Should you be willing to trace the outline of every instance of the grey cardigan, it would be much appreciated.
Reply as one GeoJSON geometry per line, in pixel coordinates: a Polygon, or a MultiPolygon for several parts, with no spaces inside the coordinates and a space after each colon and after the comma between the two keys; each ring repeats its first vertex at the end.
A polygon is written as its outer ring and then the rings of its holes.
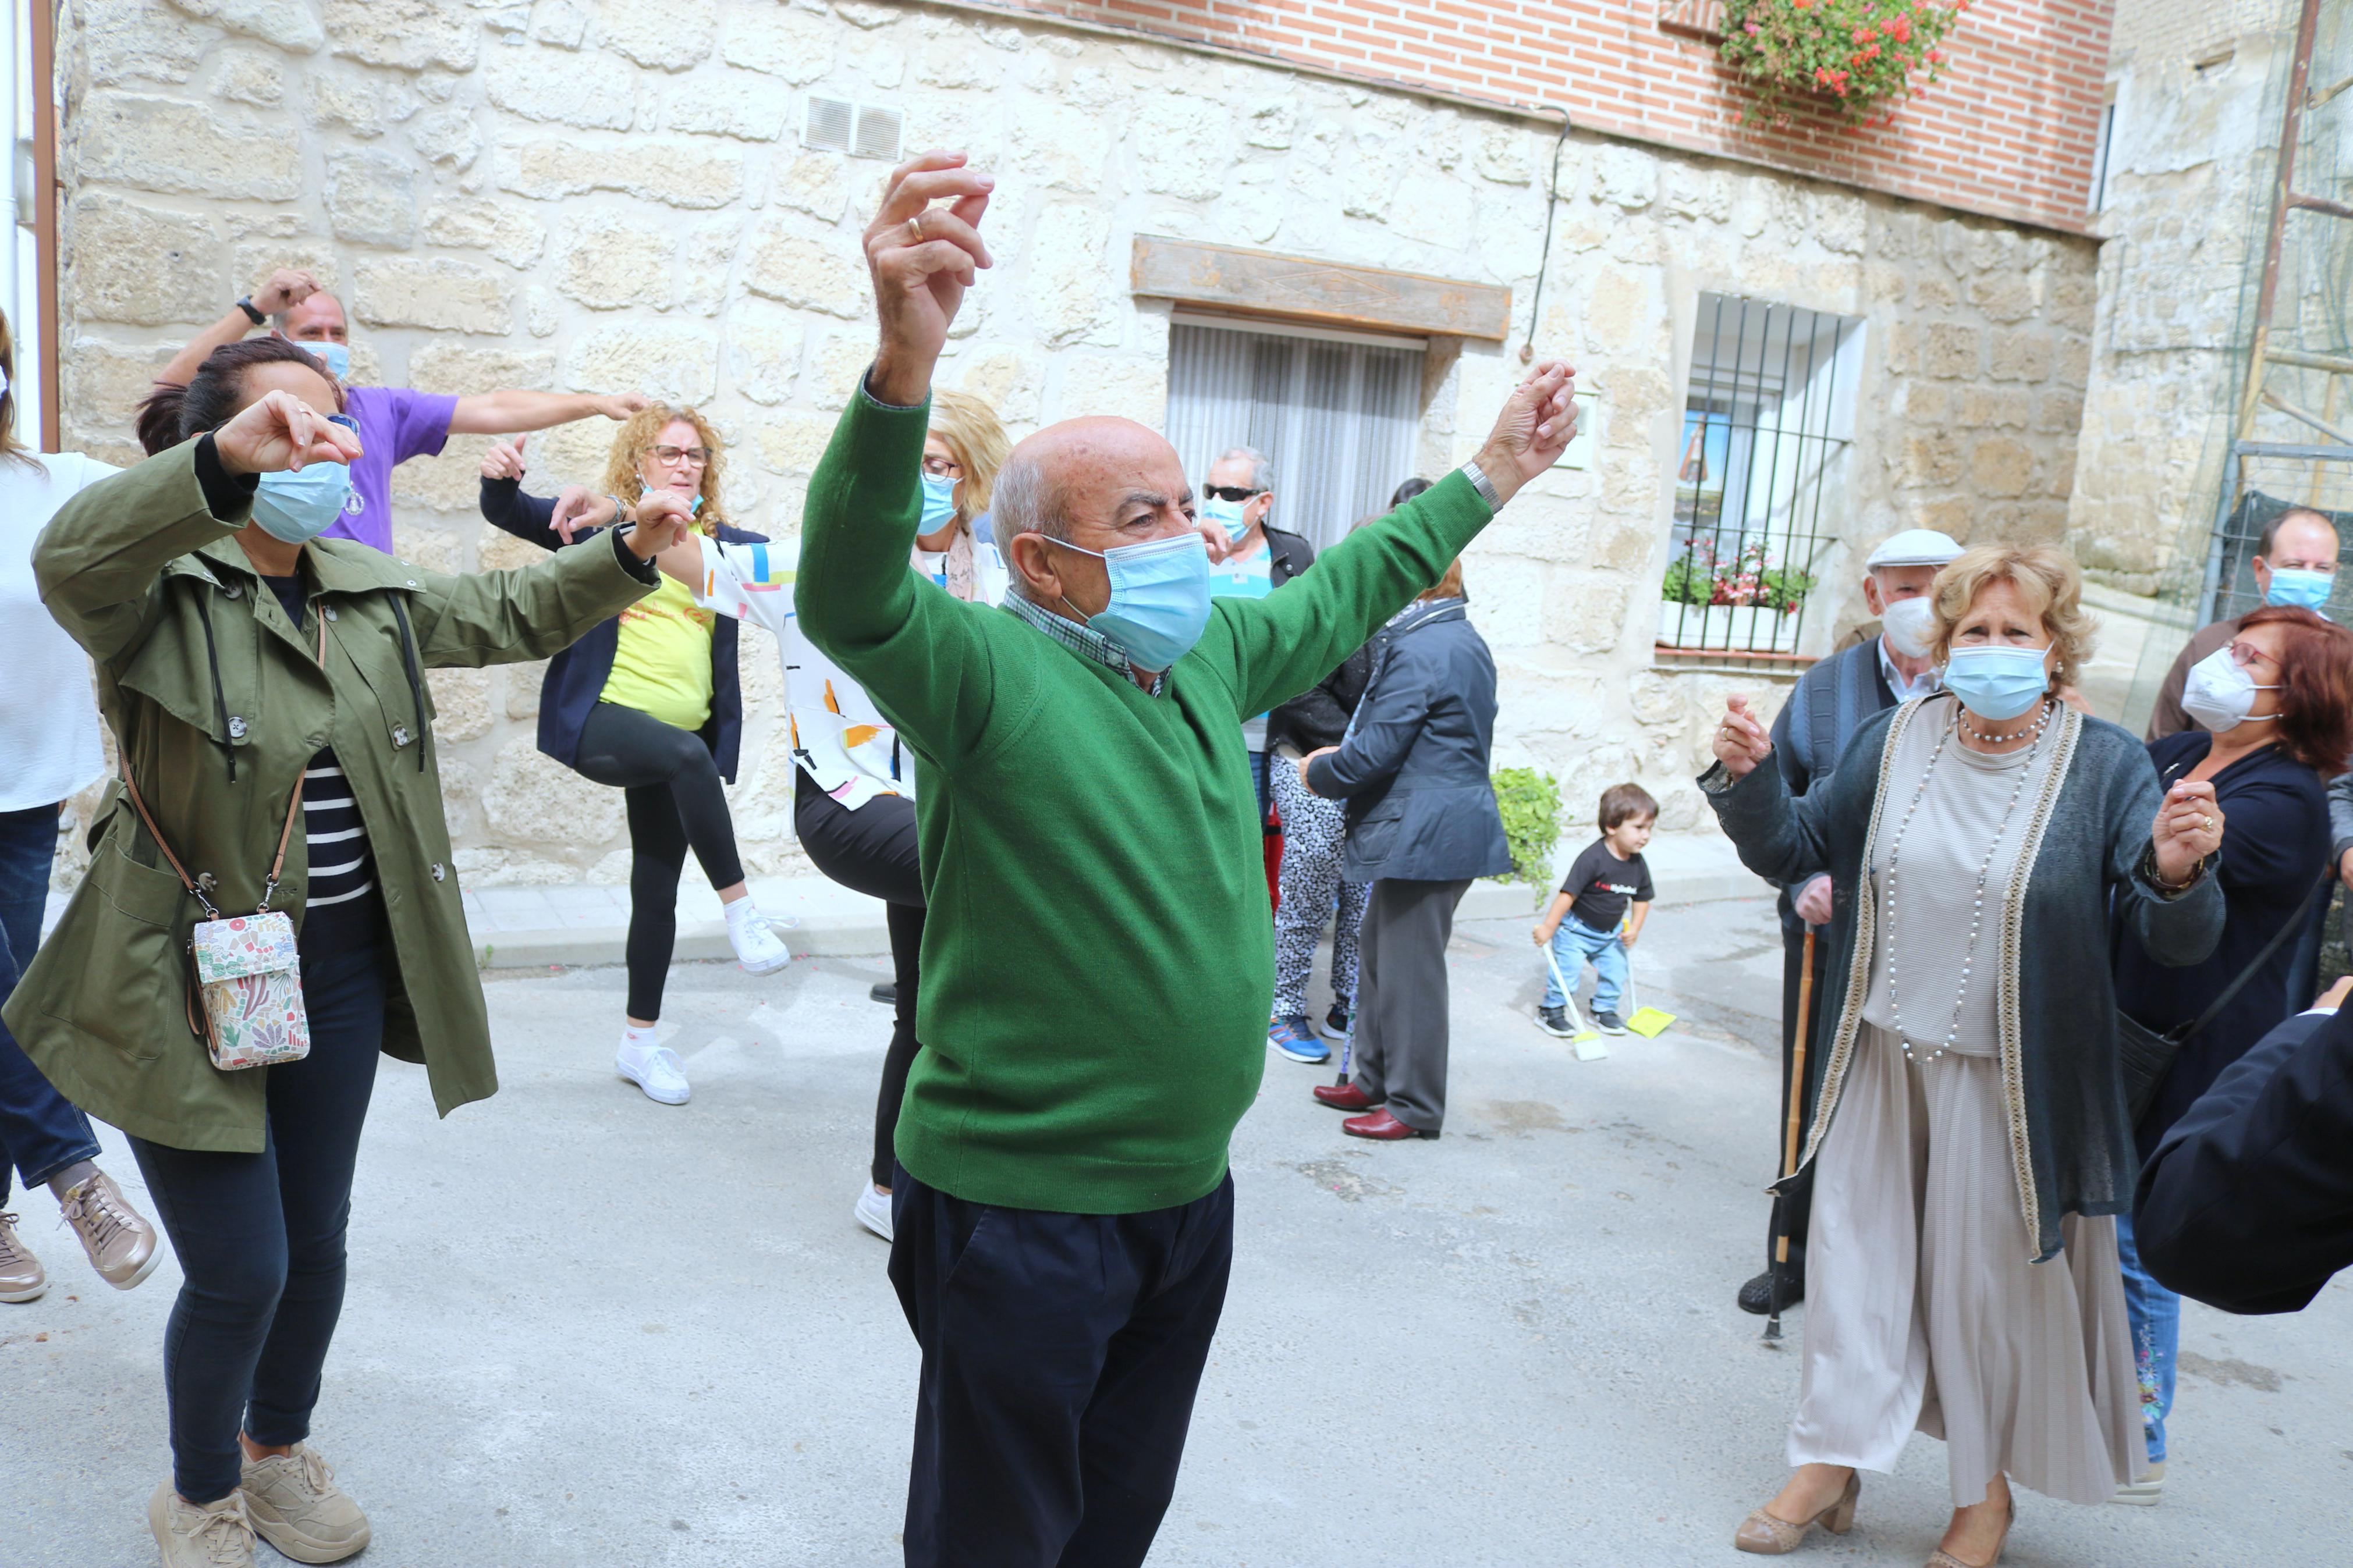
{"type": "MultiPolygon", "coordinates": [[[[2122,728],[2064,709],[2052,741],[2059,749],[2043,787],[2030,798],[2020,877],[1988,933],[1998,938],[2000,1057],[2013,1167],[2030,1250],[2038,1263],[2058,1254],[2062,1215],[2128,1213],[2138,1163],[2119,1075],[2110,959],[2110,921],[2126,921],[2158,963],[2186,966],[2208,957],[2221,935],[2225,905],[2215,879],[2204,870],[2189,889],[2168,897],[2152,882],[2150,828],[2163,793],[2144,745],[2122,728]]],[[[1777,767],[1761,764],[1736,783],[1719,763],[1698,780],[1746,867],[1784,884],[1826,868],[1839,891],[1831,923],[1822,1016],[1832,1021],[1818,1106],[1799,1168],[1814,1159],[1835,1111],[1867,993],[1874,914],[1865,871],[1917,782],[1886,777],[1894,739],[1908,722],[1947,723],[1955,700],[1943,693],[1915,699],[1864,722],[1830,780],[1793,800],[1777,767]]]]}

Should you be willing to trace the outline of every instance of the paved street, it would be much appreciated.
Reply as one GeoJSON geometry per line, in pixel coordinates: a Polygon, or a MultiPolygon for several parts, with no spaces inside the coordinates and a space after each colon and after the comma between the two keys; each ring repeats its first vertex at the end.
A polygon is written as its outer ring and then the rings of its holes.
{"type": "MultiPolygon", "coordinates": [[[[1265,1090],[1233,1146],[1240,1212],[1238,1268],[1176,1500],[1153,1562],[1206,1567],[1731,1563],[1734,1525],[1776,1488],[1799,1358],[1765,1349],[1730,1297],[1761,1258],[1762,1184],[1774,1156],[1772,1037],[1780,960],[1769,905],[1746,900],[1658,910],[1635,961],[1645,1000],[1683,1015],[1677,1030],[1583,1065],[1526,1021],[1541,984],[1524,921],[1476,921],[1456,943],[1452,1110],[1442,1142],[1373,1148],[1347,1139],[1306,1091],[1328,1074],[1270,1058],[1265,1090]]],[[[505,1090],[437,1124],[418,1068],[385,1064],[355,1199],[351,1295],[314,1436],[375,1521],[377,1568],[588,1564],[862,1568],[896,1562],[915,1355],[883,1273],[886,1248],[850,1224],[888,1017],[864,995],[882,961],[818,958],[764,981],[709,963],[678,970],[669,1011],[697,1094],[683,1110],[652,1106],[608,1072],[623,981],[617,968],[493,979],[488,987],[505,1090]]],[[[2171,1489],[2159,1509],[2073,1509],[2023,1493],[2010,1563],[2033,1568],[2341,1562],[2353,1456],[2353,1289],[2341,1281],[2302,1318],[2234,1321],[2194,1307],[2186,1320],[2171,1489]]],[[[0,1310],[0,1555],[5,1568],[104,1568],[153,1562],[141,1506],[166,1464],[156,1349],[178,1276],[171,1263],[127,1297],[98,1286],[42,1194],[15,1201],[58,1283],[45,1301],[0,1310]]],[[[1916,1437],[1895,1478],[1866,1479],[1856,1532],[1805,1548],[1816,1562],[1919,1564],[1947,1511],[1941,1445],[1916,1437]]],[[[108,1163],[136,1195],[134,1165],[113,1137],[108,1163]]]]}

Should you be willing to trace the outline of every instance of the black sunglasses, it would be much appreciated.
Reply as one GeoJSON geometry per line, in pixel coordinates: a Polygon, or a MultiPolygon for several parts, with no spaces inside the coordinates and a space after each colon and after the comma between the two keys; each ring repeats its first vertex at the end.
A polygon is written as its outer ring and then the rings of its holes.
{"type": "Polygon", "coordinates": [[[1246,487],[1208,485],[1203,488],[1206,496],[1235,503],[1241,503],[1266,492],[1262,489],[1246,487]]]}

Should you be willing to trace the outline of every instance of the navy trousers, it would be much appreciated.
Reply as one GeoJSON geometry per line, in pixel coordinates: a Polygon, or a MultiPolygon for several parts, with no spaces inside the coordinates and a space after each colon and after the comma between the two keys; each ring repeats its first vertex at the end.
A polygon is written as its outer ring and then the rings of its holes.
{"type": "Polygon", "coordinates": [[[927,1186],[901,1167],[892,1175],[894,1232],[890,1273],[923,1355],[903,1549],[908,1568],[1135,1568],[1144,1562],[1174,1489],[1195,1397],[1227,1290],[1232,1256],[1233,1188],[1229,1174],[1212,1193],[1184,1205],[1124,1215],[1078,1215],[999,1207],[963,1201],[927,1186]]]}
{"type": "Polygon", "coordinates": [[[268,1073],[266,1145],[259,1154],[181,1150],[133,1138],[132,1146],[161,1222],[180,1260],[185,1281],[166,1325],[164,1361],[175,1489],[192,1503],[214,1502],[237,1488],[240,1473],[239,1427],[264,1447],[303,1440],[344,1295],[349,1195],[382,1041],[389,958],[373,932],[338,949],[301,954],[301,978],[313,1045],[301,1062],[248,1069],[268,1073]]]}
{"type": "MultiPolygon", "coordinates": [[[[100,1150],[88,1119],[47,1080],[0,1024],[0,1206],[5,1206],[16,1173],[29,1191],[69,1165],[96,1158],[100,1150]]],[[[38,946],[47,887],[58,839],[58,813],[55,805],[0,813],[0,1001],[5,1001],[38,946]]]]}

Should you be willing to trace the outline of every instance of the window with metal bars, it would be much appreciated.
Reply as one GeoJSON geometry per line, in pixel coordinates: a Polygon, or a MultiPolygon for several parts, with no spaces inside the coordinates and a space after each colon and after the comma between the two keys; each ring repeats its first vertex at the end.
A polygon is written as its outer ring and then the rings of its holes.
{"type": "Polygon", "coordinates": [[[1656,639],[1662,649],[1757,659],[1798,659],[1822,560],[1837,541],[1846,451],[1851,445],[1862,333],[1858,319],[1729,295],[1699,296],[1682,444],[1675,470],[1673,523],[1656,639]]]}

